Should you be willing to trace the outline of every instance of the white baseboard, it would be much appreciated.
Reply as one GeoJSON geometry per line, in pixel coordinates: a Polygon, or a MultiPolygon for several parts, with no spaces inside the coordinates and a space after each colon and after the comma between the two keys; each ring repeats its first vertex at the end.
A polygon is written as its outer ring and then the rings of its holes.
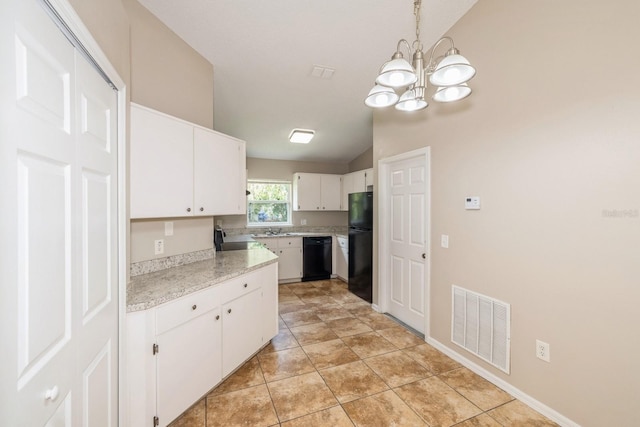
{"type": "Polygon", "coordinates": [[[493,374],[477,364],[431,337],[427,337],[426,342],[448,356],[495,385],[502,389],[533,409],[560,425],[564,427],[580,427],[580,425],[566,417],[507,382],[493,374]]]}
{"type": "Polygon", "coordinates": [[[372,304],[372,309],[377,312],[380,313],[381,313],[381,311],[378,305],[376,304],[372,304]]]}

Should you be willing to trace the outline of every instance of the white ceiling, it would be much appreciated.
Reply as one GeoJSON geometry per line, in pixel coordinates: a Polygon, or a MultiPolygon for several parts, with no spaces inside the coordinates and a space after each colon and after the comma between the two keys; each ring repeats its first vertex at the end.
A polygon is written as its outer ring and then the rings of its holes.
{"type": "MultiPolygon", "coordinates": [[[[404,38],[412,42],[415,38],[415,24],[412,0],[148,0],[138,0],[142,4],[214,65],[214,129],[245,140],[249,157],[292,160],[349,162],[372,146],[372,111],[362,102],[373,84],[379,68],[394,52],[399,39],[404,38]],[[293,128],[315,129],[316,135],[311,144],[291,144],[287,137],[293,128]],[[332,68],[336,70],[330,80],[311,77],[314,65],[332,68]]],[[[421,16],[421,39],[425,47],[429,47],[475,4],[476,0],[423,0],[421,16]]]]}

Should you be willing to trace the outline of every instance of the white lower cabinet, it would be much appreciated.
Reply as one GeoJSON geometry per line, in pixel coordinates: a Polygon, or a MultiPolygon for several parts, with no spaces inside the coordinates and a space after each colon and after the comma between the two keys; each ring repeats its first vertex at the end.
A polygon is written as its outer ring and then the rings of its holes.
{"type": "Polygon", "coordinates": [[[278,265],[274,263],[209,288],[188,295],[147,310],[129,313],[126,322],[127,350],[126,367],[128,386],[126,426],[155,425],[166,426],[218,384],[229,374],[239,367],[278,333],[278,298],[277,277],[278,265]]]}
{"type": "Polygon", "coordinates": [[[338,244],[336,250],[336,272],[337,276],[346,282],[348,281],[348,258],[349,260],[348,251],[349,247],[348,244],[348,238],[338,236],[336,239],[338,244]]]}
{"type": "Polygon", "coordinates": [[[256,240],[264,244],[267,248],[278,256],[278,278],[279,282],[292,282],[299,281],[302,277],[302,237],[280,237],[278,238],[256,238],[256,240]]]}

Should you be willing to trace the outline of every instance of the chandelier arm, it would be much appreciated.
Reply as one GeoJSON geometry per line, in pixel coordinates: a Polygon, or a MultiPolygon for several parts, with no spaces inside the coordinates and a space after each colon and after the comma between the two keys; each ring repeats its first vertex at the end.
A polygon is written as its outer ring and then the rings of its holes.
{"type": "Polygon", "coordinates": [[[408,51],[409,56],[408,54],[409,59],[413,54],[413,52],[411,46],[407,40],[405,39],[401,39],[398,41],[396,53],[400,53],[401,48],[401,44],[402,46],[403,42],[406,46],[408,51]]]}
{"type": "Polygon", "coordinates": [[[451,37],[445,36],[444,36],[437,41],[431,49],[429,60],[427,67],[427,71],[428,69],[431,73],[435,68],[433,61],[433,59],[435,51],[439,45],[445,41],[449,41],[451,45],[450,50],[455,48],[453,39],[451,37]]]}

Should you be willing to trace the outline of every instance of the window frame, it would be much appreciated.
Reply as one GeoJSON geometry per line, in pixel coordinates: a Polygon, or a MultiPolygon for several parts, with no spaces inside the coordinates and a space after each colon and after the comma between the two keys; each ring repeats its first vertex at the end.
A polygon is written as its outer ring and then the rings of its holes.
{"type": "Polygon", "coordinates": [[[287,201],[273,200],[269,200],[259,201],[251,200],[247,196],[247,211],[246,215],[247,227],[274,227],[293,226],[293,220],[292,216],[293,212],[292,202],[293,182],[288,180],[264,179],[247,179],[247,189],[249,190],[251,184],[284,184],[288,186],[287,195],[287,201]],[[287,208],[287,214],[288,222],[251,222],[250,219],[251,211],[250,207],[252,203],[262,203],[281,204],[285,204],[287,208]]]}

